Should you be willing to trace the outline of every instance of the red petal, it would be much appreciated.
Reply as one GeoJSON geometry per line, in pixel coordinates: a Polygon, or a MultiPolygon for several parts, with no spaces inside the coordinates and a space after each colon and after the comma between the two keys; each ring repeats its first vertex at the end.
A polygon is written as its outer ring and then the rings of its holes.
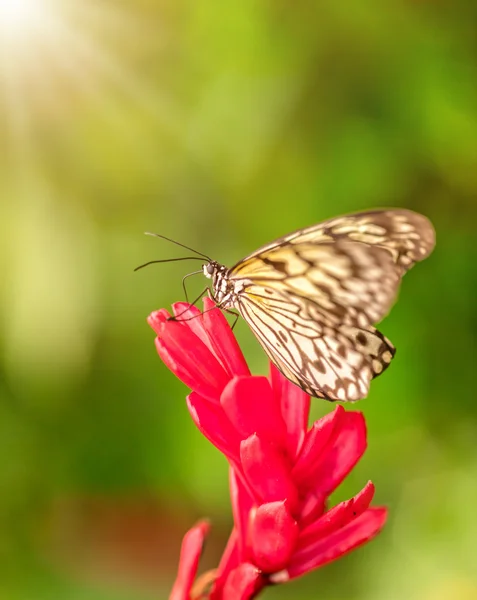
{"type": "Polygon", "coordinates": [[[201,395],[193,392],[187,396],[187,405],[192,418],[194,422],[203,435],[235,464],[240,465],[240,439],[221,407],[219,405],[204,399],[201,395]]]}
{"type": "Polygon", "coordinates": [[[353,518],[357,517],[365,511],[369,506],[374,496],[375,490],[374,484],[370,481],[368,481],[364,488],[352,499],[353,503],[352,510],[352,514],[353,518]]]}
{"type": "Polygon", "coordinates": [[[286,567],[295,548],[299,532],[298,524],[287,509],[285,501],[263,504],[250,513],[248,538],[254,559],[254,563],[263,571],[267,573],[275,572],[286,567]]]}
{"type": "Polygon", "coordinates": [[[148,316],[147,321],[148,323],[157,335],[161,336],[164,328],[164,324],[168,322],[170,315],[165,309],[161,309],[153,312],[148,316]]]}
{"type": "MultiPolygon", "coordinates": [[[[160,335],[156,340],[156,347],[159,354],[169,369],[189,387],[209,399],[217,401],[223,389],[230,379],[212,352],[185,323],[181,324],[175,321],[168,321],[163,323],[160,335]]],[[[158,319],[151,319],[156,324],[158,319]]]]}
{"type": "Polygon", "coordinates": [[[236,528],[234,527],[232,531],[223,554],[216,572],[216,577],[209,595],[209,600],[223,600],[222,593],[223,586],[224,586],[230,572],[236,568],[239,564],[238,539],[238,533],[236,528]]]}
{"type": "Polygon", "coordinates": [[[309,481],[310,474],[314,471],[322,458],[322,454],[327,446],[334,438],[339,431],[345,412],[344,408],[339,404],[334,410],[315,422],[311,428],[307,433],[299,456],[293,469],[293,475],[298,484],[305,483],[305,486],[309,481]]]}
{"type": "Polygon", "coordinates": [[[368,482],[364,488],[352,499],[342,502],[328,511],[311,525],[303,529],[300,534],[299,545],[300,548],[305,547],[324,537],[348,524],[348,523],[362,514],[369,506],[374,495],[375,488],[372,482],[368,482]]]}
{"type": "Polygon", "coordinates": [[[297,512],[299,516],[300,527],[302,528],[312,523],[324,513],[326,509],[326,501],[328,496],[324,493],[320,493],[315,490],[311,491],[308,491],[305,497],[300,499],[300,503],[297,512]]]}
{"type": "Polygon", "coordinates": [[[238,535],[238,546],[239,560],[244,561],[247,557],[247,550],[245,545],[249,514],[254,505],[254,501],[252,492],[249,488],[248,484],[244,479],[243,474],[231,467],[230,472],[230,493],[234,522],[238,535]]]}
{"type": "Polygon", "coordinates": [[[307,431],[310,405],[310,396],[282,375],[274,365],[270,362],[270,379],[276,402],[280,405],[282,415],[287,431],[287,445],[289,454],[292,459],[296,457],[300,450],[307,431]]]}
{"type": "Polygon", "coordinates": [[[297,490],[291,475],[288,459],[283,450],[272,443],[261,439],[255,434],[241,442],[240,449],[241,462],[244,474],[254,493],[258,503],[272,502],[279,500],[288,500],[290,512],[294,513],[298,502],[297,490]]]}
{"type": "Polygon", "coordinates": [[[208,347],[212,353],[213,349],[210,345],[208,336],[206,331],[202,312],[196,306],[183,302],[176,302],[172,306],[174,316],[177,320],[175,322],[189,329],[208,347]]]}
{"type": "Polygon", "coordinates": [[[209,522],[203,521],[197,524],[186,533],[182,543],[178,570],[178,574],[168,600],[189,600],[189,593],[196,575],[197,569],[205,538],[210,528],[209,522]]]}
{"type": "Polygon", "coordinates": [[[222,600],[248,600],[254,598],[264,585],[264,581],[260,572],[255,565],[248,563],[243,563],[231,572],[223,588],[222,600]]]}
{"type": "Polygon", "coordinates": [[[368,509],[357,518],[341,529],[324,538],[322,538],[298,552],[293,556],[287,569],[276,574],[269,578],[275,583],[282,582],[299,576],[311,570],[315,569],[340,557],[373,538],[384,526],[387,516],[387,509],[383,507],[374,507],[368,509]]]}
{"type": "Polygon", "coordinates": [[[302,478],[303,485],[319,497],[321,494],[330,495],[344,479],[362,456],[366,448],[366,427],[362,413],[344,411],[336,429],[333,433],[329,442],[323,450],[317,463],[310,465],[306,479],[302,478]]]}
{"type": "Polygon", "coordinates": [[[194,330],[198,322],[200,325],[200,329],[204,330],[203,329],[201,318],[202,313],[198,307],[194,305],[184,302],[177,302],[172,305],[172,311],[174,315],[176,322],[181,323],[186,323],[197,335],[197,330],[194,330]]]}
{"type": "Polygon", "coordinates": [[[220,309],[215,307],[215,303],[209,298],[204,298],[204,323],[205,329],[209,338],[209,342],[215,353],[218,357],[230,377],[237,376],[250,376],[250,371],[236,339],[224,315],[220,309]]]}
{"type": "Polygon", "coordinates": [[[340,430],[331,448],[326,450],[321,463],[313,476],[317,478],[317,483],[321,491],[327,492],[328,494],[335,490],[353,468],[364,453],[367,445],[366,436],[366,425],[362,413],[358,412],[345,412],[341,424],[340,430]]]}
{"type": "Polygon", "coordinates": [[[269,381],[266,377],[251,376],[249,377],[236,377],[227,384],[221,396],[221,404],[228,417],[243,439],[248,438],[251,434],[256,433],[263,439],[274,440],[282,445],[286,439],[286,432],[279,405],[275,401],[269,381]]]}

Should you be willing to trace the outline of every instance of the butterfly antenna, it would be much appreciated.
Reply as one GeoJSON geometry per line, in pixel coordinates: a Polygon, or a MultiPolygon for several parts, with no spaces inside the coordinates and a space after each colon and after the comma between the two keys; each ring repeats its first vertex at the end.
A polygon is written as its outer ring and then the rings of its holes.
{"type": "Polygon", "coordinates": [[[181,247],[191,251],[200,256],[206,259],[210,262],[213,260],[208,256],[190,247],[176,241],[163,235],[155,233],[147,232],[145,232],[145,234],[163,239],[181,247]]]}
{"type": "MultiPolygon", "coordinates": [[[[169,259],[162,259],[149,261],[135,268],[134,271],[137,271],[149,265],[159,263],[164,263],[180,261],[187,260],[199,260],[203,261],[203,258],[197,256],[193,256],[191,257],[181,257],[169,259]]],[[[200,272],[202,271],[197,271],[200,272]]]]}

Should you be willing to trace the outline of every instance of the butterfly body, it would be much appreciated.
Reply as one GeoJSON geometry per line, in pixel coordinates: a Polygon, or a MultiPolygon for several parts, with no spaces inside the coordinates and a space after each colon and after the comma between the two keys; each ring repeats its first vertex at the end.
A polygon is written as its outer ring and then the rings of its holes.
{"type": "Polygon", "coordinates": [[[213,297],[215,301],[221,308],[226,309],[235,308],[240,295],[249,282],[241,278],[237,280],[233,279],[230,274],[230,269],[215,261],[211,261],[203,266],[203,272],[206,277],[212,279],[212,284],[214,292],[213,297]]]}
{"type": "Polygon", "coordinates": [[[354,401],[367,396],[371,379],[383,373],[396,353],[393,344],[373,326],[389,312],[396,299],[402,276],[414,263],[428,257],[435,245],[434,229],[425,216],[403,209],[384,209],[352,214],[328,220],[320,224],[293,232],[262,247],[230,268],[212,260],[203,266],[203,274],[212,280],[212,297],[220,308],[237,310],[248,324],[271,360],[284,375],[311,395],[330,400],[354,401]]]}

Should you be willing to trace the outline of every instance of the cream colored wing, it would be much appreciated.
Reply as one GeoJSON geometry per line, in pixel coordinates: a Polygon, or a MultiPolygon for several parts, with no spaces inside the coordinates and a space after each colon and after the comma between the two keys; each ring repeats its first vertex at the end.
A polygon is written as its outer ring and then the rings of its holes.
{"type": "Polygon", "coordinates": [[[232,267],[231,272],[239,277],[246,276],[256,258],[266,259],[273,250],[283,246],[309,244],[313,245],[338,241],[352,241],[385,249],[391,256],[395,264],[399,266],[401,275],[416,263],[426,258],[432,251],[435,245],[435,231],[429,220],[421,214],[405,209],[393,209],[389,208],[362,212],[336,217],[313,226],[290,233],[262,247],[232,267]]]}
{"type": "Polygon", "coordinates": [[[285,376],[311,395],[329,400],[355,401],[368,395],[371,379],[384,371],[392,360],[395,350],[391,342],[372,326],[360,327],[336,323],[330,315],[305,298],[272,289],[265,297],[260,286],[251,285],[239,298],[236,307],[254,333],[270,359],[285,376]]]}
{"type": "Polygon", "coordinates": [[[332,400],[354,401],[367,395],[371,379],[385,370],[395,353],[394,346],[373,326],[387,314],[396,298],[402,276],[415,262],[425,259],[436,245],[434,229],[426,217],[405,209],[385,209],[358,213],[332,219],[311,227],[291,233],[261,248],[230,269],[227,274],[228,281],[235,281],[237,291],[234,303],[255,334],[270,358],[285,376],[312,395],[332,400]]]}
{"type": "Polygon", "coordinates": [[[234,270],[229,275],[230,280],[241,279],[244,292],[267,299],[274,298],[276,292],[301,299],[303,317],[309,321],[320,320],[324,314],[331,325],[345,324],[361,327],[366,327],[380,321],[389,311],[396,298],[401,279],[400,271],[389,252],[381,247],[344,240],[315,244],[307,242],[278,246],[247,260],[247,268],[234,270]]]}

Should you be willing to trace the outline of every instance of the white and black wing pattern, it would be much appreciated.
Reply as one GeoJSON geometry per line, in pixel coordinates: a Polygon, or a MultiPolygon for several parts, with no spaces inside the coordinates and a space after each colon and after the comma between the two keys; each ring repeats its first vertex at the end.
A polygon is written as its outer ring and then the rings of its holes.
{"type": "Polygon", "coordinates": [[[341,240],[354,241],[369,245],[383,248],[391,254],[396,265],[400,266],[403,272],[409,270],[415,263],[425,259],[430,255],[435,245],[435,231],[430,221],[424,216],[408,209],[376,209],[333,218],[312,226],[292,232],[260,248],[232,267],[231,271],[239,273],[247,269],[247,264],[250,259],[264,255],[273,248],[306,243],[317,244],[341,240]]]}
{"type": "Polygon", "coordinates": [[[431,253],[435,243],[434,229],[426,217],[405,209],[385,209],[365,212],[339,217],[287,235],[261,248],[231,268],[226,278],[236,284],[238,291],[234,304],[253,331],[271,359],[285,376],[312,395],[332,400],[354,401],[367,395],[371,379],[385,370],[395,353],[394,346],[372,326],[387,314],[396,298],[402,276],[416,262],[424,259],[431,253]]]}
{"type": "Polygon", "coordinates": [[[300,246],[289,247],[288,265],[294,275],[277,274],[275,266],[270,262],[260,269],[260,278],[252,277],[238,296],[235,305],[254,333],[272,361],[283,374],[311,395],[331,400],[355,401],[367,395],[371,379],[384,371],[392,360],[395,350],[391,343],[371,325],[377,315],[387,311],[395,297],[400,279],[388,254],[379,248],[366,248],[358,244],[347,242],[319,245],[312,265],[307,263],[305,270],[299,272],[291,266],[304,249],[300,246]]]}
{"type": "MultiPolygon", "coordinates": [[[[304,323],[294,314],[283,318],[284,311],[277,313],[269,309],[266,303],[259,301],[251,294],[241,298],[237,308],[254,333],[270,359],[282,373],[286,377],[310,395],[328,400],[355,401],[365,397],[368,393],[371,380],[385,370],[390,363],[395,353],[395,349],[391,342],[372,326],[361,328],[346,326],[335,327],[326,324],[325,316],[322,322],[315,320],[304,323]],[[288,320],[297,321],[296,328],[289,329],[283,325],[288,320]]],[[[293,303],[285,300],[287,308],[291,309],[293,303]]]]}
{"type": "Polygon", "coordinates": [[[347,324],[365,327],[381,320],[389,311],[396,298],[401,278],[400,268],[396,266],[390,253],[383,248],[344,240],[338,240],[334,243],[324,242],[313,244],[309,242],[290,244],[275,247],[247,261],[248,266],[246,270],[232,271],[229,276],[231,280],[238,278],[246,282],[243,292],[245,296],[253,291],[266,297],[269,291],[278,291],[301,298],[300,302],[305,305],[308,320],[320,319],[324,313],[332,324],[347,324]]]}

